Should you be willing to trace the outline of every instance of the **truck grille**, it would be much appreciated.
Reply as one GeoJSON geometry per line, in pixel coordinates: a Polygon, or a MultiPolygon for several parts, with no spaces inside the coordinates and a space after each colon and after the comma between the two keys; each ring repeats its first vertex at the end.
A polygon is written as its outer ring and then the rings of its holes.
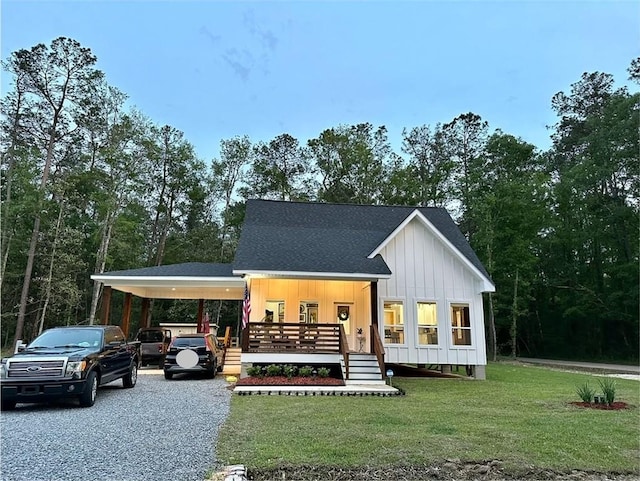
{"type": "Polygon", "coordinates": [[[64,367],[65,361],[61,359],[59,360],[48,360],[26,361],[10,361],[7,366],[7,371],[8,377],[19,378],[42,377],[62,377],[64,372],[64,367]]]}

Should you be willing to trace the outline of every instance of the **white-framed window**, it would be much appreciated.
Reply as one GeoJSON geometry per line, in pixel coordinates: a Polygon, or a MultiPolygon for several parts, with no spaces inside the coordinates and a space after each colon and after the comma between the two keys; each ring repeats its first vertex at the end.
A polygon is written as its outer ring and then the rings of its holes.
{"type": "Polygon", "coordinates": [[[405,344],[405,333],[404,329],[405,325],[404,312],[404,306],[402,301],[385,301],[384,304],[383,314],[384,324],[384,344],[405,344]]]}
{"type": "Polygon", "coordinates": [[[417,304],[417,313],[418,345],[438,345],[438,339],[437,306],[435,302],[419,301],[417,304]]]}
{"type": "Polygon", "coordinates": [[[450,309],[452,336],[452,344],[455,346],[471,346],[471,334],[470,311],[468,303],[450,303],[450,309]]]}

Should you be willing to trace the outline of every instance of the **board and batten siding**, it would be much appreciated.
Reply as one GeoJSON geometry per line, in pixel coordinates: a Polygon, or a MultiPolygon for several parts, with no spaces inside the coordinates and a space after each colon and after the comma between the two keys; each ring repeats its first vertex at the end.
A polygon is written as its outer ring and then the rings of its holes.
{"type": "Polygon", "coordinates": [[[405,343],[396,345],[385,344],[385,363],[401,363],[467,365],[486,365],[486,351],[481,280],[457,256],[420,221],[414,218],[385,245],[380,253],[392,272],[391,279],[378,281],[380,337],[384,340],[384,301],[401,301],[404,305],[405,343]],[[417,302],[435,302],[438,327],[438,345],[418,345],[417,302]],[[452,341],[450,303],[468,303],[471,326],[471,346],[455,346],[452,341]]]}
{"type": "Polygon", "coordinates": [[[252,278],[250,282],[251,302],[252,312],[250,318],[250,322],[258,322],[262,320],[267,302],[285,301],[284,322],[293,323],[299,322],[299,307],[301,302],[318,302],[318,323],[337,323],[336,304],[345,304],[350,306],[350,315],[349,332],[346,332],[351,351],[357,349],[355,331],[357,327],[362,327],[364,332],[368,332],[371,316],[370,283],[362,281],[345,281],[272,278],[252,278]]]}

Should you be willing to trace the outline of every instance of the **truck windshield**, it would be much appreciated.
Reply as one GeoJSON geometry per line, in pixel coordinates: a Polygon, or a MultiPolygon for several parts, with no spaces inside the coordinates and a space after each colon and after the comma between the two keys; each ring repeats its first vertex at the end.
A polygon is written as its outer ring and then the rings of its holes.
{"type": "Polygon", "coordinates": [[[82,347],[100,347],[102,339],[102,330],[98,329],[75,329],[71,328],[69,329],[53,329],[44,332],[28,345],[26,349],[34,349],[46,347],[71,347],[75,346],[82,347]]]}

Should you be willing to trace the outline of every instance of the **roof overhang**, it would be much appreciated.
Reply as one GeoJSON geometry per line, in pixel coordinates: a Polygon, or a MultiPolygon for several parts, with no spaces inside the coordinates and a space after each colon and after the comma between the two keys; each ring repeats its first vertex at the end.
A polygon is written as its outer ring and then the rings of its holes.
{"type": "Polygon", "coordinates": [[[252,278],[284,278],[299,279],[322,280],[362,281],[376,281],[382,279],[388,279],[392,276],[388,274],[356,273],[322,272],[286,271],[258,270],[235,270],[234,268],[233,273],[237,275],[241,275],[252,278]]]}
{"type": "Polygon", "coordinates": [[[495,286],[491,280],[486,276],[441,233],[417,208],[389,235],[383,241],[368,257],[372,258],[379,254],[395,236],[407,226],[412,220],[416,219],[420,222],[438,239],[444,244],[446,248],[470,270],[471,270],[481,283],[481,292],[495,292],[495,286]]]}
{"type": "Polygon", "coordinates": [[[91,276],[92,280],[97,281],[116,290],[135,295],[142,298],[159,299],[205,299],[228,300],[242,300],[244,296],[245,281],[239,277],[207,277],[185,276],[138,276],[95,274],[91,276]]]}

